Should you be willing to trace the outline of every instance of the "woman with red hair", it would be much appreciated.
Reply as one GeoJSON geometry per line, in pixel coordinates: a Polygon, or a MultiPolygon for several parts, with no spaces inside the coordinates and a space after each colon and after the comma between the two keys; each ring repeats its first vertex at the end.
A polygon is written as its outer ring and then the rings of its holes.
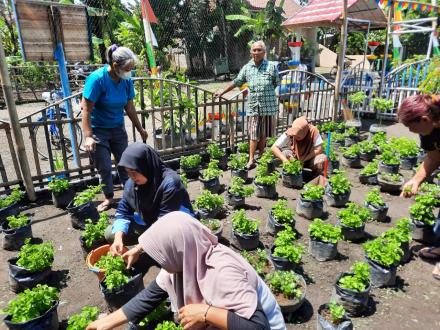
{"type": "MultiPolygon", "coordinates": [[[[417,193],[420,184],[438,168],[440,167],[440,96],[420,95],[414,95],[404,100],[399,109],[398,114],[399,121],[401,122],[412,132],[420,135],[421,148],[425,150],[427,155],[416,174],[404,185],[402,195],[400,196],[409,197],[417,193]]],[[[431,259],[440,259],[440,247],[425,247],[419,251],[419,256],[431,259]]],[[[432,274],[434,278],[440,280],[440,263],[437,263],[432,274]]]]}

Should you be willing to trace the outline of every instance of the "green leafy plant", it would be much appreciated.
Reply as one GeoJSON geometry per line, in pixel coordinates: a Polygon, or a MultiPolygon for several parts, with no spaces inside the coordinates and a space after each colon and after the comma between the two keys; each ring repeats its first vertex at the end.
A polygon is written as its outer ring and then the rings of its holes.
{"type": "Polygon", "coordinates": [[[169,309],[167,301],[164,301],[158,306],[142,320],[138,323],[140,327],[146,327],[150,324],[158,321],[164,319],[169,312],[169,309]]]}
{"type": "Polygon", "coordinates": [[[199,167],[201,163],[201,156],[198,154],[194,154],[196,155],[182,156],[180,159],[180,167],[185,170],[186,169],[195,169],[199,167]]]}
{"type": "Polygon", "coordinates": [[[232,154],[229,156],[228,167],[233,170],[246,170],[247,163],[248,161],[248,157],[247,155],[242,153],[237,153],[239,154],[232,154]]]}
{"type": "Polygon", "coordinates": [[[104,283],[107,288],[111,290],[119,287],[129,282],[130,278],[129,273],[126,267],[124,260],[121,256],[112,256],[110,252],[108,254],[101,257],[97,262],[95,266],[102,270],[104,270],[105,274],[104,283]]]}
{"type": "Polygon", "coordinates": [[[277,139],[277,137],[269,137],[266,141],[266,146],[270,148],[275,143],[277,139]]]}
{"type": "Polygon", "coordinates": [[[53,176],[51,180],[48,184],[48,189],[52,191],[53,193],[58,194],[65,191],[69,189],[70,185],[69,180],[68,180],[64,178],[58,178],[54,176],[53,176]]]}
{"type": "Polygon", "coordinates": [[[183,327],[180,325],[178,325],[171,321],[164,321],[156,326],[155,330],[183,330],[183,327]]]}
{"type": "Polygon", "coordinates": [[[403,254],[403,250],[401,248],[399,243],[393,240],[388,240],[382,237],[379,237],[375,239],[367,242],[362,245],[367,257],[371,260],[383,266],[388,267],[399,264],[400,261],[403,254]]]}
{"type": "Polygon", "coordinates": [[[257,168],[256,173],[254,180],[255,183],[268,186],[272,186],[276,184],[280,177],[280,173],[277,171],[271,172],[273,173],[267,173],[267,166],[265,165],[260,164],[257,168]]]}
{"type": "Polygon", "coordinates": [[[85,230],[83,231],[82,236],[85,242],[86,246],[90,248],[93,244],[96,241],[104,238],[105,231],[110,223],[109,216],[106,212],[101,212],[98,220],[95,224],[89,219],[86,220],[85,230]]]}
{"type": "Polygon", "coordinates": [[[221,224],[220,220],[216,219],[201,219],[200,222],[207,227],[208,227],[211,232],[216,232],[219,228],[220,230],[221,224]]]}
{"type": "Polygon", "coordinates": [[[367,96],[364,91],[359,91],[355,93],[350,95],[348,98],[352,106],[360,105],[361,104],[366,100],[367,96]]]}
{"type": "MultiPolygon", "coordinates": [[[[371,104],[378,113],[382,113],[389,112],[394,106],[394,102],[392,99],[378,98],[374,98],[371,100],[371,104]]],[[[382,123],[382,116],[379,117],[380,120],[379,125],[383,124],[382,123]]]]}
{"type": "Polygon", "coordinates": [[[53,161],[55,171],[62,171],[64,169],[64,165],[62,156],[58,153],[55,154],[54,163],[53,161]]]}
{"type": "Polygon", "coordinates": [[[243,197],[247,197],[251,196],[254,192],[255,189],[252,187],[248,187],[244,185],[245,181],[242,178],[238,177],[232,177],[231,184],[231,185],[228,190],[230,194],[237,196],[243,197]]]}
{"type": "Polygon", "coordinates": [[[343,143],[345,139],[345,135],[342,133],[335,133],[333,134],[332,135],[332,140],[335,142],[339,143],[343,143]]]}
{"type": "Polygon", "coordinates": [[[29,217],[25,215],[20,214],[16,216],[9,216],[5,219],[8,223],[8,227],[11,229],[23,227],[29,224],[30,222],[30,221],[29,217]]]}
{"type": "Polygon", "coordinates": [[[394,138],[394,137],[390,139],[390,146],[395,150],[396,150],[401,158],[403,157],[406,158],[417,157],[421,149],[420,148],[415,140],[406,137],[394,138]]]}
{"type": "Polygon", "coordinates": [[[430,193],[426,193],[424,194],[415,196],[415,202],[423,205],[427,207],[431,207],[432,208],[436,206],[438,202],[438,198],[437,195],[430,193]]]}
{"type": "Polygon", "coordinates": [[[376,151],[377,149],[375,144],[371,141],[365,140],[366,141],[362,141],[357,144],[359,146],[360,152],[360,153],[365,154],[371,153],[376,151]]]}
{"type": "Polygon", "coordinates": [[[19,202],[24,196],[24,192],[20,191],[18,187],[17,187],[12,190],[11,194],[5,197],[0,199],[0,209],[6,208],[16,202],[19,202]]]}
{"type": "Polygon", "coordinates": [[[38,272],[43,270],[51,266],[53,262],[54,258],[54,248],[52,242],[47,242],[39,244],[31,244],[30,239],[26,239],[25,244],[21,247],[16,264],[21,267],[26,269],[31,272],[38,272]]]}
{"type": "Polygon", "coordinates": [[[376,175],[378,174],[378,160],[373,160],[373,161],[367,164],[360,172],[360,174],[365,176],[376,175]]]}
{"type": "Polygon", "coordinates": [[[302,164],[299,160],[293,159],[283,163],[282,167],[283,171],[284,174],[291,175],[297,175],[301,173],[303,168],[302,164]]]}
{"type": "Polygon", "coordinates": [[[399,160],[398,154],[390,150],[384,150],[380,156],[379,158],[382,163],[386,165],[399,165],[400,163],[400,158],[399,160]]]}
{"type": "Polygon", "coordinates": [[[80,313],[72,315],[69,319],[68,321],[68,325],[66,329],[67,330],[84,330],[89,324],[97,319],[99,312],[99,308],[94,306],[86,306],[82,308],[80,313]]]}
{"type": "Polygon", "coordinates": [[[254,220],[248,217],[243,209],[235,211],[232,217],[232,226],[234,231],[243,235],[251,235],[255,234],[258,230],[258,226],[259,222],[260,221],[254,220]]]}
{"type": "Polygon", "coordinates": [[[239,153],[243,153],[247,154],[249,151],[249,143],[247,142],[242,142],[237,144],[237,149],[239,153]]]}
{"type": "Polygon", "coordinates": [[[436,218],[433,212],[433,207],[427,207],[426,205],[419,203],[414,203],[409,209],[410,216],[412,220],[418,221],[423,223],[427,225],[432,225],[436,222],[436,218]]]}
{"type": "Polygon", "coordinates": [[[110,290],[118,288],[128,283],[130,279],[131,278],[127,275],[126,271],[116,271],[116,270],[109,273],[107,271],[104,280],[106,287],[110,290]]]}
{"type": "Polygon", "coordinates": [[[74,206],[79,206],[87,203],[91,201],[95,198],[96,194],[100,193],[105,185],[104,184],[100,184],[96,186],[90,186],[85,190],[81,192],[74,198],[73,203],[74,206]]]}
{"type": "Polygon", "coordinates": [[[273,254],[274,256],[284,258],[295,264],[299,264],[301,262],[302,256],[304,252],[304,247],[299,244],[293,244],[294,240],[296,239],[296,235],[290,227],[286,227],[285,229],[277,233],[276,238],[274,242],[274,247],[273,254]]]}
{"type": "Polygon", "coordinates": [[[187,178],[185,173],[181,173],[180,176],[182,183],[186,190],[187,188],[188,190],[188,178],[187,178]]]}
{"type": "Polygon", "coordinates": [[[351,270],[352,274],[348,274],[340,278],[339,282],[337,283],[340,287],[351,290],[359,292],[365,291],[369,285],[370,277],[370,267],[367,263],[358,261],[353,264],[350,270],[351,270]]]}
{"type": "Polygon", "coordinates": [[[387,143],[387,139],[386,132],[377,132],[371,137],[370,141],[381,150],[382,150],[382,147],[387,143]]]}
{"type": "Polygon", "coordinates": [[[380,207],[385,205],[385,202],[380,194],[379,188],[375,187],[377,188],[374,188],[368,192],[365,199],[365,203],[367,203],[377,207],[380,207]]]}
{"type": "Polygon", "coordinates": [[[278,294],[282,294],[285,298],[290,299],[298,299],[301,297],[303,290],[301,281],[299,276],[292,271],[277,271],[267,274],[265,279],[273,293],[278,294]]]}
{"type": "Polygon", "coordinates": [[[220,176],[223,172],[223,171],[218,168],[218,165],[219,161],[215,159],[213,159],[208,163],[208,167],[202,171],[202,176],[203,180],[211,180],[216,178],[220,176]]]}
{"type": "Polygon", "coordinates": [[[264,164],[266,165],[272,162],[274,158],[274,156],[271,150],[270,149],[265,151],[264,152],[258,160],[257,162],[262,165],[264,164]]]}
{"type": "Polygon", "coordinates": [[[396,224],[395,228],[391,228],[384,232],[381,236],[386,239],[389,240],[394,240],[400,244],[404,243],[408,243],[411,241],[412,237],[412,231],[410,223],[410,220],[407,218],[401,218],[396,224]]]}
{"type": "Polygon", "coordinates": [[[360,147],[358,144],[354,144],[347,148],[343,151],[343,155],[344,157],[353,159],[355,158],[359,158],[361,151],[360,147]]]}
{"type": "Polygon", "coordinates": [[[382,173],[378,175],[382,180],[395,184],[400,183],[402,180],[402,175],[398,173],[382,173]]]}
{"type": "Polygon", "coordinates": [[[423,182],[419,187],[418,192],[418,194],[429,194],[435,197],[439,196],[440,194],[440,186],[436,184],[432,184],[427,182],[423,182]]]}
{"type": "Polygon", "coordinates": [[[333,121],[329,121],[321,124],[319,130],[323,132],[332,132],[336,131],[337,127],[337,123],[333,121]]]}
{"type": "Polygon", "coordinates": [[[309,226],[308,231],[312,239],[324,242],[335,244],[341,239],[341,228],[325,222],[318,218],[316,218],[309,226]]]}
{"type": "Polygon", "coordinates": [[[344,320],[345,314],[346,312],[343,306],[338,304],[334,302],[330,302],[328,305],[328,309],[330,313],[331,318],[331,322],[335,325],[336,325],[340,323],[344,320]]]}
{"type": "Polygon", "coordinates": [[[23,292],[19,293],[15,299],[9,301],[8,305],[1,313],[9,315],[12,323],[23,323],[41,316],[53,306],[55,301],[58,301],[58,293],[57,289],[46,285],[37,284],[35,288],[31,289],[27,289],[23,292]]]}
{"type": "Polygon", "coordinates": [[[256,271],[260,276],[263,276],[266,272],[266,271],[270,266],[268,257],[267,252],[263,249],[258,249],[253,253],[251,253],[247,251],[242,251],[241,254],[256,271]]]}
{"type": "Polygon", "coordinates": [[[366,208],[356,204],[352,202],[349,202],[346,209],[337,212],[337,216],[340,220],[341,224],[346,227],[354,228],[358,228],[362,226],[371,218],[370,211],[366,208]]]}
{"type": "Polygon", "coordinates": [[[220,208],[224,205],[224,200],[222,196],[213,193],[208,190],[202,190],[201,194],[197,197],[194,203],[195,208],[200,210],[201,209],[209,211],[220,208]]]}
{"type": "Polygon", "coordinates": [[[319,185],[310,184],[306,184],[304,187],[304,192],[301,193],[301,197],[306,200],[321,200],[324,193],[324,187],[323,187],[319,185]]]}
{"type": "Polygon", "coordinates": [[[329,184],[331,191],[334,195],[338,195],[348,193],[351,191],[351,184],[347,177],[345,176],[343,171],[338,170],[334,170],[333,174],[329,179],[329,184]]]}
{"type": "Polygon", "coordinates": [[[212,143],[207,146],[207,151],[210,156],[210,160],[215,159],[217,160],[225,156],[225,151],[220,148],[217,144],[213,143],[212,143]]]}
{"type": "Polygon", "coordinates": [[[290,208],[289,208],[287,204],[287,200],[281,199],[274,204],[271,208],[272,215],[277,222],[281,224],[289,224],[293,223],[294,219],[294,211],[290,208]]]}
{"type": "Polygon", "coordinates": [[[344,134],[345,137],[357,137],[359,134],[358,130],[354,127],[351,127],[347,129],[346,130],[344,134]]]}

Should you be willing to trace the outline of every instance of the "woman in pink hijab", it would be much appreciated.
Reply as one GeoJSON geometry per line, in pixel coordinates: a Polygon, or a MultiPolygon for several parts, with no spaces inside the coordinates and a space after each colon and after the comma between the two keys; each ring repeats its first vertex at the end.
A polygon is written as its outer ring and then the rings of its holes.
{"type": "Polygon", "coordinates": [[[253,269],[241,256],[218,242],[217,237],[198,221],[184,212],[176,211],[163,216],[139,237],[139,245],[124,254],[128,268],[136,261],[140,253],[146,252],[162,268],[155,281],[120,309],[109,315],[90,324],[86,329],[95,330],[111,329],[129,321],[137,323],[169,296],[173,308],[179,312],[178,317],[181,325],[186,329],[227,329],[231,330],[286,329],[280,308],[270,290],[253,269]]]}

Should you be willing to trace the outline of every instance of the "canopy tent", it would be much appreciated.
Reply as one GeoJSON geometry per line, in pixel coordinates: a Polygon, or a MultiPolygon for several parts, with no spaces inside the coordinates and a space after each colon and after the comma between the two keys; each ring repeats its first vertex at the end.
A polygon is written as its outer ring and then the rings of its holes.
{"type": "MultiPolygon", "coordinates": [[[[289,18],[281,25],[285,28],[290,29],[304,27],[318,27],[316,26],[340,27],[342,23],[343,5],[343,0],[312,0],[308,5],[304,7],[289,18]]],[[[348,0],[348,17],[353,20],[349,24],[353,24],[355,29],[357,28],[362,29],[367,28],[366,24],[360,21],[370,21],[370,29],[383,28],[387,27],[387,19],[384,13],[375,0],[348,0]]]]}

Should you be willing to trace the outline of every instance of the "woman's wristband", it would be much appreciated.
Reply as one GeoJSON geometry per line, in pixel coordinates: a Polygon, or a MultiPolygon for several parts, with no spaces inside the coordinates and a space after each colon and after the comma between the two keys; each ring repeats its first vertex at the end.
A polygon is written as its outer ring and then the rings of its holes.
{"type": "Polygon", "coordinates": [[[204,317],[204,322],[206,326],[207,324],[207,316],[208,312],[211,307],[211,305],[208,305],[208,306],[205,312],[204,317]]]}

